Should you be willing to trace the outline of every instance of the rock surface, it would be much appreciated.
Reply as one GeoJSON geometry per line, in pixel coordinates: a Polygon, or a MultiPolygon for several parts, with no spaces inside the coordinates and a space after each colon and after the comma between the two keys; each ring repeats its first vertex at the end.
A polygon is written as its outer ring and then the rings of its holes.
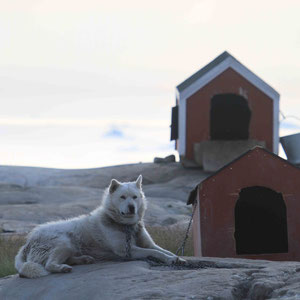
{"type": "Polygon", "coordinates": [[[156,163],[172,163],[176,161],[175,155],[171,155],[167,156],[163,158],[159,157],[155,157],[153,162],[156,163]]]}
{"type": "Polygon", "coordinates": [[[269,299],[280,299],[293,300],[300,299],[300,263],[292,262],[275,262],[233,259],[218,259],[205,258],[190,260],[192,266],[199,265],[203,268],[178,270],[171,267],[152,267],[146,262],[139,261],[98,263],[93,265],[77,266],[73,267],[73,272],[66,274],[53,274],[37,279],[28,279],[20,278],[16,275],[0,279],[0,300],[30,300],[34,299],[53,300],[99,299],[103,300],[120,299],[128,300],[137,299],[175,299],[235,300],[244,299],[258,300],[269,299]]]}
{"type": "Polygon", "coordinates": [[[265,148],[266,144],[264,141],[260,141],[251,139],[245,140],[209,140],[194,144],[194,154],[195,160],[199,166],[203,166],[203,169],[207,171],[214,172],[220,169],[244,153],[257,146],[265,148]]]}
{"type": "Polygon", "coordinates": [[[144,164],[135,164],[93,169],[69,170],[23,167],[0,166],[0,230],[3,234],[12,232],[19,233],[29,232],[35,225],[49,221],[77,216],[91,211],[100,204],[103,192],[113,177],[121,181],[128,181],[135,180],[139,174],[143,174],[143,186],[148,202],[148,208],[145,220],[146,225],[168,225],[187,221],[192,207],[186,206],[186,200],[191,189],[208,175],[200,170],[191,170],[183,168],[179,163],[159,164],[148,163],[144,164]]]}
{"type": "MultiPolygon", "coordinates": [[[[107,262],[73,267],[73,272],[68,274],[54,274],[34,280],[20,278],[16,275],[0,279],[0,300],[64,299],[99,299],[103,300],[110,299],[197,299],[216,300],[229,299],[236,300],[243,299],[256,300],[271,299],[300,300],[300,262],[273,262],[254,260],[203,258],[188,258],[192,269],[178,269],[161,266],[151,266],[146,262],[141,261],[119,262],[107,262]]],[[[135,180],[140,173],[144,175],[144,190],[149,202],[146,218],[146,225],[169,225],[175,223],[186,222],[189,218],[190,208],[186,206],[186,200],[191,189],[210,174],[197,169],[184,169],[178,162],[168,164],[141,164],[82,170],[65,170],[17,167],[0,167],[0,231],[3,235],[28,232],[35,225],[46,221],[70,217],[89,212],[99,204],[104,189],[113,177],[123,181],[135,180]]]]}

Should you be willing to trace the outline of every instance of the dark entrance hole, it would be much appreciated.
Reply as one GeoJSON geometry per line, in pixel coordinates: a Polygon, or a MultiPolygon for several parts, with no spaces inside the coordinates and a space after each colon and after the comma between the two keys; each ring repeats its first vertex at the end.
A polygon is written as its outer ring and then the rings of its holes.
{"type": "Polygon", "coordinates": [[[212,140],[241,140],[249,138],[249,126],[251,114],[248,104],[247,100],[243,97],[239,95],[233,94],[227,93],[229,94],[222,94],[216,95],[211,99],[210,122],[210,135],[212,140]]]}
{"type": "Polygon", "coordinates": [[[235,208],[235,230],[236,250],[237,254],[253,254],[276,253],[284,253],[288,252],[287,220],[286,211],[286,206],[281,193],[278,193],[269,188],[258,186],[251,187],[243,188],[240,193],[235,208]]]}

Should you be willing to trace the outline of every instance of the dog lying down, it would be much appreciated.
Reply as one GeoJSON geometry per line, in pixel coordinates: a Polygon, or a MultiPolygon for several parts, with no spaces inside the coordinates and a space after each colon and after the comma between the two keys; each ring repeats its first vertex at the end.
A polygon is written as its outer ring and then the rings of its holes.
{"type": "Polygon", "coordinates": [[[152,257],[161,261],[169,265],[176,263],[184,264],[185,260],[162,248],[155,244],[144,226],[143,219],[147,204],[146,199],[142,190],[142,176],[140,175],[136,181],[121,183],[113,179],[104,194],[102,204],[89,214],[66,220],[51,222],[37,226],[29,235],[24,246],[21,247],[15,259],[15,266],[21,277],[34,278],[44,276],[50,273],[67,273],[72,271],[71,265],[82,264],[89,264],[94,263],[96,259],[103,260],[115,260],[125,258],[128,254],[128,247],[130,250],[130,255],[131,259],[144,259],[152,257]],[[130,228],[129,239],[126,233],[126,228],[130,228]]]}

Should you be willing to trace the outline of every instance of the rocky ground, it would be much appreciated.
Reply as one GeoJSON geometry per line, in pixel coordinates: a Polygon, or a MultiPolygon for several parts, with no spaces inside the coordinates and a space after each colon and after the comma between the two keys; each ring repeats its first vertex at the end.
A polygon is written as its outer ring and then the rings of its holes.
{"type": "Polygon", "coordinates": [[[30,300],[34,299],[53,300],[74,300],[79,299],[100,300],[122,299],[126,300],[141,299],[147,300],[154,299],[168,299],[181,300],[185,299],[226,300],[238,300],[247,299],[251,300],[276,299],[295,300],[300,299],[300,263],[292,262],[277,262],[231,259],[190,259],[190,269],[178,269],[171,267],[152,267],[146,262],[139,261],[121,262],[110,262],[74,267],[73,272],[66,274],[54,274],[36,279],[27,279],[11,276],[0,280],[0,300],[30,300]]]}
{"type": "Polygon", "coordinates": [[[93,169],[69,170],[4,166],[0,167],[0,230],[1,234],[14,233],[23,233],[28,231],[37,224],[43,223],[52,220],[71,217],[87,213],[100,204],[103,192],[113,177],[121,181],[128,181],[135,180],[139,174],[143,174],[143,186],[148,202],[148,209],[146,215],[146,225],[169,225],[187,221],[191,208],[185,205],[191,189],[208,175],[200,170],[185,169],[178,163],[160,164],[140,164],[126,165],[93,169]]]}
{"type": "MultiPolygon", "coordinates": [[[[161,266],[150,266],[147,262],[139,261],[98,263],[84,266],[75,266],[70,274],[54,274],[38,279],[28,279],[20,278],[16,275],[0,279],[0,300],[62,299],[99,299],[103,300],[114,299],[198,299],[215,300],[230,299],[234,300],[247,299],[256,300],[271,299],[300,300],[300,262],[273,262],[253,260],[206,258],[188,258],[190,268],[177,268],[161,266]]],[[[144,190],[149,202],[146,218],[146,225],[168,226],[177,223],[186,224],[189,218],[190,208],[185,205],[190,189],[209,175],[197,169],[184,169],[178,162],[169,164],[141,164],[117,166],[106,168],[79,170],[66,170],[18,167],[0,167],[0,230],[2,235],[23,234],[37,224],[47,221],[70,217],[86,213],[99,205],[103,191],[113,177],[121,181],[135,180],[140,173],[144,178],[144,190]]]]}

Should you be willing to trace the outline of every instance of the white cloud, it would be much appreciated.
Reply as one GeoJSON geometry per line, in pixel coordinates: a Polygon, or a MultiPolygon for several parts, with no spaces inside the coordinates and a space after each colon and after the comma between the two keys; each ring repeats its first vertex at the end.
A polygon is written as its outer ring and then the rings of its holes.
{"type": "Polygon", "coordinates": [[[205,23],[209,23],[207,22],[212,21],[216,7],[216,1],[214,0],[198,0],[200,1],[195,1],[195,2],[187,13],[186,12],[185,19],[186,21],[192,24],[205,23]]]}
{"type": "Polygon", "coordinates": [[[126,138],[125,134],[123,130],[119,128],[114,126],[114,127],[111,128],[103,134],[103,137],[105,138],[122,139],[126,138]]]}
{"type": "Polygon", "coordinates": [[[146,120],[138,119],[134,120],[122,119],[111,121],[113,120],[109,118],[105,119],[48,119],[44,118],[40,119],[20,118],[0,118],[0,126],[19,126],[42,127],[48,126],[69,127],[96,127],[111,126],[112,122],[114,125],[112,126],[122,126],[126,127],[131,126],[135,126],[141,128],[150,128],[154,129],[163,127],[168,125],[168,121],[164,120],[146,120]]]}
{"type": "Polygon", "coordinates": [[[115,124],[108,120],[104,122],[92,121],[88,122],[75,120],[65,120],[61,122],[58,120],[48,120],[48,123],[32,122],[25,120],[22,122],[5,122],[0,123],[0,144],[2,145],[0,152],[2,164],[7,165],[21,165],[66,168],[84,168],[106,166],[126,163],[151,162],[155,156],[165,156],[175,152],[169,139],[169,127],[163,122],[140,121],[120,123],[115,124]],[[105,134],[110,128],[117,128],[121,134],[121,137],[113,138],[108,138],[105,134]]]}
{"type": "Polygon", "coordinates": [[[296,129],[300,130],[300,119],[296,120],[298,119],[295,120],[299,122],[298,123],[294,122],[288,121],[283,120],[280,124],[280,128],[284,130],[287,129],[296,129]]]}

